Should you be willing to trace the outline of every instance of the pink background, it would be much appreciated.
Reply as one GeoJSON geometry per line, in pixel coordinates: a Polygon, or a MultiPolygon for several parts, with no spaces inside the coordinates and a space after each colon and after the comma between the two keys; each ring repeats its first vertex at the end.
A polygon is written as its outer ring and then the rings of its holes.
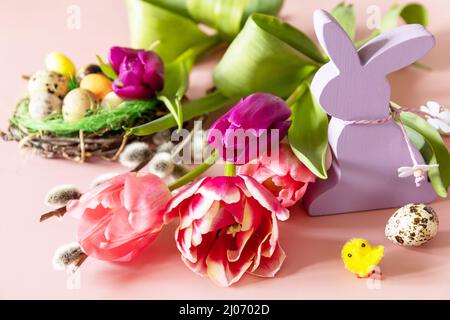
{"type": "MultiPolygon", "coordinates": [[[[76,222],[70,218],[38,224],[38,216],[48,208],[42,202],[47,190],[56,184],[73,183],[86,190],[91,180],[99,174],[113,170],[124,171],[120,166],[109,163],[91,163],[80,165],[64,161],[53,161],[41,159],[26,151],[20,151],[16,144],[0,142],[0,198],[2,204],[0,226],[0,298],[123,299],[310,299],[318,298],[389,299],[409,298],[414,299],[450,298],[450,200],[440,200],[432,205],[440,216],[440,231],[435,240],[420,248],[403,248],[390,243],[384,236],[385,223],[394,210],[386,210],[310,219],[299,207],[294,211],[290,220],[281,224],[281,244],[289,256],[276,278],[267,280],[246,276],[237,285],[226,289],[217,287],[205,278],[201,278],[189,271],[180,260],[173,239],[174,225],[167,227],[159,238],[140,258],[128,265],[106,263],[88,259],[80,272],[80,289],[69,289],[67,283],[71,281],[64,272],[55,272],[50,265],[54,250],[61,244],[74,241],[76,222]],[[365,280],[359,280],[344,269],[340,257],[340,249],[344,242],[351,237],[365,237],[375,244],[386,245],[386,255],[381,265],[384,276],[380,290],[368,290],[365,280]]],[[[5,129],[14,104],[26,90],[26,83],[19,77],[44,68],[44,57],[49,52],[55,50],[67,52],[79,66],[94,61],[95,53],[105,56],[110,45],[128,45],[127,19],[124,2],[119,0],[62,0],[28,1],[2,0],[0,6],[0,50],[1,90],[0,127],[5,129]],[[81,29],[71,31],[66,27],[67,7],[74,4],[81,8],[81,29]]],[[[431,73],[410,68],[397,73],[392,77],[393,100],[407,107],[417,107],[428,100],[435,100],[450,106],[450,24],[447,13],[450,8],[448,0],[434,0],[425,2],[430,11],[431,23],[429,28],[437,37],[437,48],[423,61],[434,69],[431,73]]],[[[283,17],[312,36],[312,11],[317,8],[331,9],[339,1],[311,1],[287,0],[282,13],[283,17]]],[[[199,97],[211,84],[211,61],[203,61],[193,74],[191,97],[199,97]]],[[[365,25],[366,9],[369,5],[378,4],[384,12],[392,2],[388,1],[358,0],[357,4],[359,35],[369,33],[365,25]]]]}

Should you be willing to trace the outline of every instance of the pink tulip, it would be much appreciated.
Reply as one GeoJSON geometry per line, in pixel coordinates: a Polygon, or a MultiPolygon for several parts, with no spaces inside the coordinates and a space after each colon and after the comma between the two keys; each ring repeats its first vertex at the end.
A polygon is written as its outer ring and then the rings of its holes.
{"type": "Polygon", "coordinates": [[[302,163],[297,158],[289,146],[285,144],[280,145],[278,160],[274,157],[260,156],[256,164],[251,163],[240,167],[238,172],[241,174],[249,175],[267,187],[277,198],[285,208],[292,206],[303,198],[309,183],[315,182],[315,175],[302,163]]]}
{"type": "Polygon", "coordinates": [[[279,245],[277,218],[285,221],[288,217],[288,211],[280,206],[276,198],[253,178],[245,176],[233,177],[207,177],[182,190],[179,194],[172,199],[167,208],[166,222],[172,218],[180,215],[180,224],[176,231],[175,238],[184,263],[193,271],[201,275],[207,275],[212,281],[221,286],[229,286],[237,281],[247,272],[254,275],[264,277],[272,277],[279,271],[286,255],[279,245]]]}
{"type": "Polygon", "coordinates": [[[130,261],[157,237],[164,223],[164,210],[171,197],[171,192],[161,179],[151,174],[142,175],[134,173],[126,173],[111,179],[84,194],[80,199],[69,202],[67,212],[80,220],[77,236],[83,252],[89,256],[97,259],[111,261],[130,261]]]}

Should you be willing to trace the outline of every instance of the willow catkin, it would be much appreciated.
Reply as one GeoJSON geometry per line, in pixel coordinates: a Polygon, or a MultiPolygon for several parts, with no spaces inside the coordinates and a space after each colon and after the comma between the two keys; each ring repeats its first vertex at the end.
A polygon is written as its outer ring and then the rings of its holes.
{"type": "Polygon", "coordinates": [[[79,261],[79,260],[84,254],[79,243],[77,241],[72,243],[64,244],[57,248],[54,254],[52,261],[53,268],[56,270],[64,270],[67,268],[72,266],[79,261]]]}
{"type": "Polygon", "coordinates": [[[70,185],[58,185],[49,190],[45,198],[45,204],[49,206],[57,208],[65,206],[70,200],[75,200],[80,198],[82,194],[76,186],[70,185]]]}
{"type": "Polygon", "coordinates": [[[152,153],[150,149],[149,145],[143,142],[133,142],[125,147],[119,158],[119,162],[124,166],[128,168],[134,168],[151,157],[152,153]]]}

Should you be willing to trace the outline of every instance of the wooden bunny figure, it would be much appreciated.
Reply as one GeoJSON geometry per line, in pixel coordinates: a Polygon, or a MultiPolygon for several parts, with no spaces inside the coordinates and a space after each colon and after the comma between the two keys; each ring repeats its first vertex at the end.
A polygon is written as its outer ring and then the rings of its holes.
{"type": "Polygon", "coordinates": [[[321,180],[311,186],[304,200],[309,215],[316,216],[403,206],[413,202],[429,203],[435,199],[436,195],[429,181],[424,177],[420,187],[414,183],[414,177],[400,178],[397,174],[398,168],[414,164],[418,167],[425,167],[423,158],[419,152],[407,139],[403,128],[393,120],[390,110],[390,87],[386,76],[413,63],[424,56],[435,44],[434,37],[420,25],[405,25],[380,35],[372,40],[358,51],[337,21],[328,13],[322,10],[317,10],[314,15],[314,26],[319,42],[331,60],[319,70],[312,81],[311,90],[318,102],[331,117],[328,136],[334,160],[327,180],[321,180]]]}

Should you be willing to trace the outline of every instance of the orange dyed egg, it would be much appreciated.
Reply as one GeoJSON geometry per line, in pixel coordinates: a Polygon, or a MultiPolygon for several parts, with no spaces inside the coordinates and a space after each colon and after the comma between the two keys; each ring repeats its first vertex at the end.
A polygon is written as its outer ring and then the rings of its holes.
{"type": "Polygon", "coordinates": [[[95,96],[101,100],[110,92],[112,91],[112,81],[108,78],[102,74],[89,74],[82,79],[80,83],[80,88],[87,90],[95,94],[95,96]]]}

